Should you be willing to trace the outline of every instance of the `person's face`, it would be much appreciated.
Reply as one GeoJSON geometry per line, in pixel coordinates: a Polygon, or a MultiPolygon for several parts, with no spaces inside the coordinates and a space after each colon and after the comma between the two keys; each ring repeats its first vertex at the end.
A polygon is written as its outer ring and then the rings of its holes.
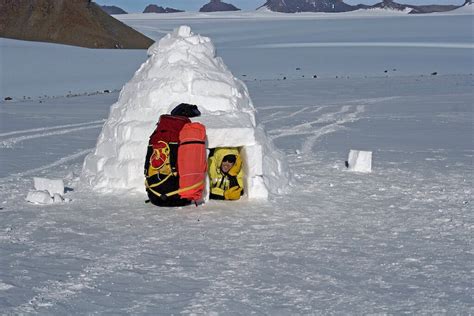
{"type": "Polygon", "coordinates": [[[234,163],[227,161],[223,161],[221,164],[221,171],[225,173],[226,173],[231,169],[234,164],[234,163]]]}

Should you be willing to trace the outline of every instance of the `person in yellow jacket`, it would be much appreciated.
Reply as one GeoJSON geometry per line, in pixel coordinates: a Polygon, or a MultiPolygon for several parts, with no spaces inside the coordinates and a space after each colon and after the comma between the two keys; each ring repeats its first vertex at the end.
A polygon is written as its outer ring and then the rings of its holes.
{"type": "Polygon", "coordinates": [[[209,159],[209,167],[208,171],[210,179],[210,199],[227,200],[239,200],[243,192],[243,175],[242,160],[237,148],[230,148],[225,147],[221,148],[216,148],[209,159]]]}

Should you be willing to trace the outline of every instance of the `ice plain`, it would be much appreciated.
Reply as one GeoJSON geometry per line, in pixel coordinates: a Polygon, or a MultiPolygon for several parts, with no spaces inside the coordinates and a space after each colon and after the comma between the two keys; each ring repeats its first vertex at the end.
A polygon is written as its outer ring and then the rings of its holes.
{"type": "Polygon", "coordinates": [[[14,101],[0,103],[0,149],[0,314],[269,314],[474,314],[472,266],[473,258],[472,234],[473,140],[473,15],[458,15],[355,17],[288,17],[277,15],[267,18],[212,15],[159,19],[141,15],[129,17],[123,21],[157,39],[181,24],[191,25],[193,30],[211,38],[224,62],[247,86],[257,111],[256,117],[278,149],[286,154],[293,177],[289,195],[272,197],[265,203],[242,201],[236,203],[212,202],[197,208],[160,209],[144,204],[142,195],[118,196],[102,195],[77,186],[84,156],[92,151],[110,107],[118,98],[118,91],[146,57],[146,53],[123,51],[95,51],[48,44],[30,43],[0,39],[2,50],[2,97],[13,96],[14,101]],[[41,206],[29,204],[24,200],[36,177],[64,178],[71,204],[41,206]],[[372,174],[347,173],[344,164],[350,149],[373,150],[372,174]],[[47,59],[57,66],[44,66],[47,59]],[[107,89],[113,93],[95,93],[107,89]]]}

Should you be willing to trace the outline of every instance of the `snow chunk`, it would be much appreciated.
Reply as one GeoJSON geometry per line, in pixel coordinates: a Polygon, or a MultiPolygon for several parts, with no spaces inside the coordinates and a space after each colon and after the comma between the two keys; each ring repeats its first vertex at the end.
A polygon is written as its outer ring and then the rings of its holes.
{"type": "Polygon", "coordinates": [[[350,150],[349,156],[348,159],[348,167],[350,171],[370,173],[372,168],[372,152],[368,151],[350,150]]]}
{"type": "Polygon", "coordinates": [[[209,38],[194,34],[189,26],[181,26],[148,48],[148,59],[122,89],[119,99],[111,108],[110,114],[98,139],[95,151],[86,157],[81,177],[82,183],[89,185],[97,191],[107,193],[117,193],[125,191],[141,192],[145,195],[143,168],[149,137],[153,131],[160,115],[168,113],[180,103],[196,104],[203,115],[192,119],[206,125],[208,148],[227,147],[238,147],[242,153],[246,170],[245,179],[247,196],[251,199],[256,198],[267,198],[269,192],[277,194],[282,192],[288,185],[289,170],[284,161],[282,156],[275,148],[262,129],[256,127],[255,110],[247,88],[242,81],[234,77],[220,58],[215,56],[215,47],[209,38]]]}
{"type": "Polygon", "coordinates": [[[56,193],[53,196],[53,203],[57,204],[58,203],[63,203],[64,201],[63,197],[60,194],[56,193]]]}
{"type": "Polygon", "coordinates": [[[26,201],[36,204],[51,204],[53,203],[53,199],[50,195],[50,193],[46,190],[37,190],[35,191],[30,191],[26,197],[26,201]]]}
{"type": "Polygon", "coordinates": [[[48,191],[52,198],[56,193],[60,195],[64,194],[64,183],[62,179],[51,179],[36,177],[33,178],[34,182],[34,186],[36,190],[43,191],[48,191]]]}
{"type": "Polygon", "coordinates": [[[0,291],[5,291],[15,287],[16,286],[10,285],[12,284],[8,284],[1,282],[0,283],[0,291]]]}
{"type": "Polygon", "coordinates": [[[26,201],[36,204],[55,204],[68,202],[72,201],[68,198],[64,198],[63,195],[65,191],[64,182],[62,179],[51,179],[36,177],[33,178],[35,190],[29,192],[26,198],[26,201]]]}

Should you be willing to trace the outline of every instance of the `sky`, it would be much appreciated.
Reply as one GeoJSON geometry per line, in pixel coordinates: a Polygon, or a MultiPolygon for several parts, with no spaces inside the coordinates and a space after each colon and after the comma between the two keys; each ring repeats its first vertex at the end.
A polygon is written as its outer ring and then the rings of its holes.
{"type": "MultiPolygon", "coordinates": [[[[105,5],[114,5],[119,7],[130,13],[142,12],[147,5],[154,4],[164,7],[168,7],[188,11],[197,11],[205,4],[209,2],[209,0],[95,0],[98,4],[105,5]]],[[[264,4],[266,0],[223,0],[223,2],[230,3],[243,10],[254,10],[264,4]]],[[[415,5],[426,4],[454,4],[459,5],[463,3],[463,0],[397,0],[394,2],[403,3],[407,3],[415,5]]],[[[345,0],[343,1],[349,4],[357,4],[362,3],[370,5],[383,1],[381,0],[345,0]]]]}

